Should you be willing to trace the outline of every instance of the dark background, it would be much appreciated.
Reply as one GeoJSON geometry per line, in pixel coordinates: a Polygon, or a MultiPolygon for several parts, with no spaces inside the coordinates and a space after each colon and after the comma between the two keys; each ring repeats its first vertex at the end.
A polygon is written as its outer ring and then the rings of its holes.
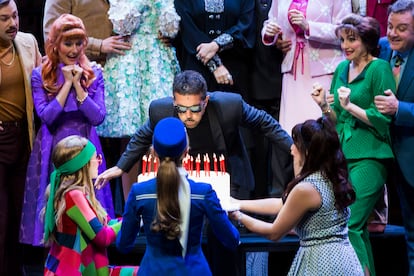
{"type": "Polygon", "coordinates": [[[43,23],[43,14],[44,4],[45,0],[15,0],[19,12],[20,26],[20,31],[31,33],[37,38],[39,46],[41,50],[42,56],[44,53],[43,46],[44,46],[42,29],[43,23]]]}
{"type": "MultiPolygon", "coordinates": [[[[380,236],[373,243],[373,249],[376,261],[377,274],[386,276],[391,275],[404,275],[406,267],[404,244],[402,236],[389,238],[380,236]],[[386,254],[387,250],[386,247],[392,253],[386,254]]],[[[20,23],[20,30],[24,32],[32,33],[37,39],[41,53],[44,54],[44,45],[42,28],[43,24],[43,13],[45,0],[15,0],[19,11],[20,23]]],[[[272,253],[269,258],[269,269],[270,275],[285,275],[289,267],[295,252],[285,252],[281,254],[272,253]]],[[[27,275],[34,275],[32,276],[42,275],[42,255],[46,253],[41,248],[37,248],[37,250],[26,248],[28,256],[24,256],[27,275]]],[[[395,184],[388,183],[390,207],[389,214],[389,224],[402,225],[398,199],[395,189],[395,184]]],[[[119,261],[127,256],[119,256],[110,250],[110,256],[112,260],[119,261]]],[[[138,260],[137,256],[132,255],[131,258],[138,260]]]]}

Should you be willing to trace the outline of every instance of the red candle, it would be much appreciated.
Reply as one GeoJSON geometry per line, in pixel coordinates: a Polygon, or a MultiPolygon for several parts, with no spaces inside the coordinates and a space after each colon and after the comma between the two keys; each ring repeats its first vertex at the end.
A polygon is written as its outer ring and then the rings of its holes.
{"type": "Polygon", "coordinates": [[[147,168],[148,166],[147,171],[149,175],[152,169],[152,155],[150,155],[148,157],[147,166],[147,168]]]}
{"type": "Polygon", "coordinates": [[[210,176],[210,162],[208,154],[206,154],[205,156],[206,158],[206,162],[205,160],[206,164],[206,167],[207,175],[210,176]]]}
{"type": "Polygon", "coordinates": [[[147,166],[147,157],[145,154],[142,158],[142,174],[145,175],[147,166]]]}
{"type": "Polygon", "coordinates": [[[206,156],[204,153],[203,158],[203,167],[204,175],[206,175],[207,168],[206,167],[206,156]]]}
{"type": "Polygon", "coordinates": [[[154,172],[157,173],[157,168],[158,170],[157,165],[157,158],[154,157],[154,172]]]}
{"type": "Polygon", "coordinates": [[[187,160],[187,156],[185,156],[182,161],[183,164],[181,165],[185,168],[184,169],[188,171],[187,164],[188,164],[187,160]]]}
{"type": "Polygon", "coordinates": [[[220,157],[220,169],[222,173],[225,173],[226,172],[225,163],[225,159],[223,154],[221,154],[220,157]]]}
{"type": "Polygon", "coordinates": [[[213,160],[214,164],[213,162],[214,168],[214,172],[215,170],[216,175],[218,175],[217,160],[216,154],[214,152],[213,154],[213,160]]]}
{"type": "Polygon", "coordinates": [[[193,163],[194,161],[193,156],[190,156],[190,175],[192,175],[193,169],[193,163]]]}
{"type": "Polygon", "coordinates": [[[196,177],[200,177],[200,171],[201,161],[200,154],[198,154],[196,158],[196,177]]]}

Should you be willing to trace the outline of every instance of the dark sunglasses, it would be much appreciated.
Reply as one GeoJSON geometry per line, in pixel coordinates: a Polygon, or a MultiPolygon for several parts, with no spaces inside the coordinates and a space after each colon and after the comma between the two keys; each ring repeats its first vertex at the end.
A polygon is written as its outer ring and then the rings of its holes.
{"type": "Polygon", "coordinates": [[[189,110],[193,113],[198,113],[202,111],[204,104],[205,103],[200,103],[199,105],[189,106],[190,107],[180,105],[176,105],[174,106],[178,114],[179,113],[186,113],[188,109],[189,110]]]}

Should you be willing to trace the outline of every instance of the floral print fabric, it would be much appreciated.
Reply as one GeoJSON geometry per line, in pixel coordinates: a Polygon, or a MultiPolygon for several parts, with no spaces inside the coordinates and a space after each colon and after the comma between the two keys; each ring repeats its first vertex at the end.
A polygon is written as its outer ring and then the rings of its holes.
{"type": "Polygon", "coordinates": [[[97,129],[98,133],[101,137],[129,137],[142,125],[148,117],[148,110],[149,104],[152,100],[172,95],[172,85],[174,76],[180,69],[176,58],[175,49],[162,43],[158,38],[158,33],[160,29],[160,14],[164,11],[166,6],[171,7],[170,0],[132,0],[128,3],[142,14],[139,25],[128,39],[132,45],[132,49],[125,52],[125,55],[108,55],[104,69],[105,89],[105,102],[107,113],[105,120],[97,129]]]}

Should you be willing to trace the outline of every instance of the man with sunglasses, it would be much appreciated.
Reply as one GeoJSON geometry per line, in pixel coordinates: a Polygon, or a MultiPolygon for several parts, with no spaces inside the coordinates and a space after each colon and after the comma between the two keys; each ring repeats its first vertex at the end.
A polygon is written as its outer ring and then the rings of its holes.
{"type": "MultiPolygon", "coordinates": [[[[203,77],[195,71],[188,70],[180,73],[175,77],[173,85],[173,97],[169,97],[152,101],[149,108],[149,119],[132,137],[116,166],[111,168],[100,174],[96,180],[95,184],[98,188],[111,179],[121,176],[123,172],[128,172],[137,161],[141,160],[142,156],[147,153],[151,145],[153,132],[156,124],[163,118],[172,116],[177,117],[186,125],[190,143],[190,154],[194,156],[207,153],[211,156],[212,153],[221,154],[225,156],[227,170],[231,176],[231,195],[236,198],[243,199],[249,199],[254,186],[254,178],[248,155],[240,134],[241,127],[257,130],[264,134],[275,146],[278,152],[277,161],[281,163],[277,166],[284,169],[275,173],[285,175],[286,182],[290,180],[289,176],[293,176],[290,149],[293,140],[274,118],[265,112],[248,105],[239,94],[221,92],[207,93],[207,86],[203,77]]],[[[235,275],[236,267],[231,267],[229,259],[232,255],[228,254],[224,259],[220,253],[221,258],[216,257],[213,263],[222,270],[223,265],[229,268],[230,275],[235,275]]],[[[211,267],[214,275],[215,267],[211,267]]]]}

